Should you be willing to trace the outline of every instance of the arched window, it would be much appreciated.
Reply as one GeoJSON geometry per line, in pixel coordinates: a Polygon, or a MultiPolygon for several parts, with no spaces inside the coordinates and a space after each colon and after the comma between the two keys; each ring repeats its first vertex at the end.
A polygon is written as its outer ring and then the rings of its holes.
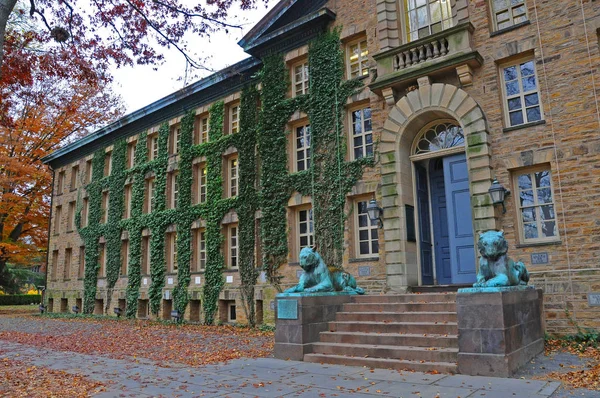
{"type": "Polygon", "coordinates": [[[413,150],[413,155],[418,155],[465,145],[465,141],[462,129],[456,122],[450,121],[437,121],[434,123],[430,124],[423,129],[416,138],[413,150]]]}

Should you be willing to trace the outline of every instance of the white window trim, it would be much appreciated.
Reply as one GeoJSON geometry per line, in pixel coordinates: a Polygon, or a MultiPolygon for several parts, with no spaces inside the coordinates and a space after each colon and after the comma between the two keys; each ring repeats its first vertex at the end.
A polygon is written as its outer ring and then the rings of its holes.
{"type": "MultiPolygon", "coordinates": [[[[514,197],[515,203],[516,213],[519,229],[519,235],[521,243],[525,244],[534,243],[540,243],[560,241],[560,234],[554,189],[554,185],[552,179],[552,171],[550,165],[527,168],[512,172],[513,184],[515,193],[514,197]],[[525,232],[524,225],[521,213],[522,207],[520,203],[520,190],[518,180],[519,175],[530,174],[541,171],[548,171],[550,180],[550,190],[552,197],[552,202],[540,204],[538,201],[537,193],[534,193],[534,205],[525,207],[534,208],[536,213],[536,225],[538,228],[538,238],[525,238],[525,232]],[[542,221],[539,216],[540,206],[552,205],[554,209],[554,220],[556,227],[556,236],[548,237],[539,237],[542,231],[541,226],[542,221]]],[[[532,192],[539,188],[535,186],[535,179],[532,179],[532,192]]]]}
{"type": "Polygon", "coordinates": [[[129,240],[125,239],[120,242],[122,242],[121,249],[121,261],[122,261],[120,270],[119,271],[121,276],[126,276],[128,275],[129,267],[129,259],[130,247],[129,240]],[[125,265],[125,274],[121,273],[122,270],[123,272],[123,262],[125,265]]]}
{"type": "Polygon", "coordinates": [[[499,67],[501,86],[503,99],[504,119],[506,128],[516,127],[538,122],[545,120],[539,79],[535,62],[535,58],[532,56],[520,58],[509,63],[501,64],[499,67]],[[536,81],[536,90],[524,92],[523,87],[520,65],[529,61],[533,61],[534,74],[536,81]],[[504,75],[504,69],[517,65],[518,80],[519,84],[519,94],[508,96],[506,90],[506,83],[504,75]],[[525,96],[535,93],[538,95],[538,105],[540,109],[540,120],[531,122],[527,121],[527,115],[525,101],[525,96]],[[521,110],[523,117],[523,123],[512,125],[510,119],[510,113],[508,105],[508,101],[515,98],[520,98],[522,107],[521,110]]]}
{"type": "Polygon", "coordinates": [[[178,233],[174,232],[167,233],[168,255],[168,260],[169,264],[168,271],[170,273],[177,273],[178,269],[177,254],[177,234],[178,233]]]}
{"type": "Polygon", "coordinates": [[[355,226],[354,230],[355,248],[355,254],[356,258],[368,258],[379,257],[379,252],[373,252],[372,247],[372,243],[375,239],[372,239],[372,231],[373,229],[377,230],[379,237],[378,223],[373,223],[368,216],[368,213],[363,213],[366,215],[368,226],[366,227],[360,227],[359,218],[359,202],[366,202],[368,205],[369,199],[367,198],[359,198],[354,201],[354,212],[355,216],[354,218],[355,226]],[[360,231],[367,230],[369,237],[367,241],[369,244],[369,253],[363,254],[360,253],[360,231]]]}
{"type": "Polygon", "coordinates": [[[297,240],[297,248],[298,254],[302,248],[306,247],[310,247],[314,246],[314,218],[313,211],[312,207],[302,207],[297,210],[296,215],[297,219],[296,224],[297,240]],[[300,226],[302,222],[300,219],[300,214],[305,211],[307,212],[307,221],[303,221],[307,224],[307,233],[301,233],[300,226]],[[308,245],[303,246],[301,243],[302,237],[307,237],[308,245]],[[312,225],[312,232],[311,229],[311,223],[312,225]]]}
{"type": "MultiPolygon", "coordinates": [[[[410,25],[408,21],[409,15],[409,11],[408,6],[406,0],[399,1],[399,21],[401,21],[401,27],[402,33],[403,43],[408,43],[421,39],[423,38],[411,38],[410,25]]],[[[452,11],[450,8],[450,18],[442,19],[442,31],[450,28],[454,26],[454,21],[452,15],[452,11]],[[451,25],[444,28],[443,26],[443,21],[449,21],[451,25]]],[[[431,20],[430,11],[428,7],[428,27],[431,27],[431,20]]],[[[429,5],[433,0],[427,0],[429,5]]],[[[429,28],[429,35],[431,35],[431,28],[429,28]]]]}
{"type": "Polygon", "coordinates": [[[293,127],[293,148],[294,146],[293,159],[294,159],[293,168],[294,172],[305,171],[310,169],[310,162],[312,158],[312,135],[311,128],[309,123],[301,123],[303,124],[298,124],[293,127]],[[310,141],[310,145],[299,148],[297,143],[298,139],[298,129],[303,129],[303,137],[305,140],[307,136],[310,141]],[[297,166],[300,161],[298,155],[298,154],[303,152],[304,158],[301,162],[304,164],[304,169],[302,170],[297,166]],[[308,130],[308,134],[306,133],[308,130]]]}
{"type": "Polygon", "coordinates": [[[228,268],[237,269],[239,268],[239,227],[237,223],[227,226],[227,262],[228,268]],[[234,261],[233,260],[235,257],[235,265],[233,265],[234,261]],[[235,228],[235,235],[234,235],[233,231],[235,228]],[[235,236],[235,245],[234,242],[234,237],[235,236]],[[233,254],[235,249],[235,255],[233,254]]]}
{"type": "Polygon", "coordinates": [[[154,160],[158,158],[159,152],[158,134],[157,133],[148,137],[150,141],[150,148],[149,155],[150,159],[148,160],[154,160]]]}
{"type": "Polygon", "coordinates": [[[360,38],[347,43],[346,46],[346,53],[347,75],[349,79],[365,77],[369,75],[369,60],[368,58],[369,54],[367,38],[368,37],[364,36],[360,38]],[[359,50],[358,59],[353,62],[351,58],[352,54],[351,47],[357,45],[359,50]],[[356,76],[352,76],[352,65],[358,64],[358,72],[356,76]],[[366,52],[367,53],[363,56],[361,49],[361,45],[364,41],[366,52]],[[364,62],[364,68],[362,67],[364,62]]]}
{"type": "Polygon", "coordinates": [[[199,144],[201,144],[205,143],[209,141],[209,127],[210,125],[209,116],[204,116],[206,117],[201,117],[199,123],[199,144]],[[206,120],[206,126],[204,123],[206,120]]]}
{"type": "Polygon", "coordinates": [[[127,150],[127,169],[131,169],[135,164],[135,153],[136,149],[137,141],[132,141],[128,143],[127,150]]]}
{"type": "Polygon", "coordinates": [[[229,106],[228,115],[229,113],[229,120],[228,133],[231,134],[235,134],[239,132],[240,126],[239,124],[240,120],[240,104],[239,102],[229,106]],[[235,114],[235,119],[234,117],[235,114]],[[235,122],[235,127],[234,125],[235,122]]]}
{"type": "Polygon", "coordinates": [[[196,166],[197,189],[196,196],[196,204],[202,204],[206,202],[207,186],[207,168],[206,163],[201,163],[196,166]],[[202,198],[204,194],[204,201],[202,198]]]}
{"type": "Polygon", "coordinates": [[[363,143],[362,147],[363,151],[363,157],[373,156],[374,152],[373,131],[373,120],[372,109],[368,104],[359,107],[355,107],[351,109],[348,113],[349,139],[350,156],[353,161],[358,159],[355,155],[355,151],[354,138],[360,136],[363,138],[363,143]],[[361,111],[362,123],[362,133],[358,135],[355,134],[354,124],[353,119],[353,113],[357,111],[361,111]],[[365,131],[365,125],[364,110],[367,109],[371,109],[371,130],[368,132],[365,131]],[[369,146],[366,142],[366,137],[371,134],[371,145],[370,143],[372,154],[367,156],[367,147],[369,146]]]}
{"type": "Polygon", "coordinates": [[[205,270],[206,262],[206,238],[205,234],[206,232],[205,228],[199,228],[194,231],[196,240],[195,241],[196,260],[197,262],[196,266],[196,270],[201,272],[205,270]],[[204,249],[202,249],[202,242],[204,242],[204,249]],[[204,234],[204,240],[202,237],[204,234]]]}
{"type": "Polygon", "coordinates": [[[234,197],[238,196],[239,192],[239,158],[236,156],[232,156],[227,159],[228,187],[228,197],[234,197]],[[232,167],[232,162],[236,162],[234,167],[232,167]],[[235,169],[235,176],[232,174],[235,169]]]}
{"type": "Polygon", "coordinates": [[[305,59],[292,65],[291,72],[293,82],[292,85],[293,97],[300,95],[307,94],[309,89],[310,77],[308,67],[308,60],[305,59]],[[296,68],[302,68],[301,72],[302,76],[301,80],[297,80],[296,68]],[[297,90],[298,85],[301,85],[300,90],[297,90]]]}
{"type": "Polygon", "coordinates": [[[127,219],[131,218],[132,196],[132,184],[126,184],[124,188],[124,208],[125,212],[124,213],[124,219],[127,219]]]}

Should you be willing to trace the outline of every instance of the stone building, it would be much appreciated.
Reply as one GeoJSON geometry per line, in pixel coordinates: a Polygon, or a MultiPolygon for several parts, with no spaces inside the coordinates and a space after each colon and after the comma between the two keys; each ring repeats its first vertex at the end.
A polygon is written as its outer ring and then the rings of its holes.
{"type": "MultiPolygon", "coordinates": [[[[272,82],[259,82],[259,73],[269,55],[280,53],[289,77],[286,99],[307,98],[318,91],[309,45],[324,31],[337,30],[344,61],[343,80],[357,79],[363,86],[344,101],[341,136],[345,164],[373,156],[360,178],[346,195],[342,263],[370,293],[409,291],[416,286],[471,284],[476,274],[476,240],[479,232],[498,228],[505,232],[511,256],[528,264],[532,283],[544,290],[547,331],[569,333],[575,326],[600,327],[600,151],[598,88],[600,5],[592,1],[542,2],[534,0],[359,0],[355,1],[283,0],[239,42],[250,57],[140,110],[44,158],[55,172],[46,295],[51,312],[69,311],[74,304],[83,308],[86,290],[97,313],[112,313],[112,307],[135,305],[137,317],[149,317],[152,299],[160,308],[159,315],[169,319],[176,298],[190,292],[185,319],[201,321],[205,313],[203,296],[222,275],[222,286],[217,283],[218,307],[216,319],[226,323],[245,319],[241,295],[240,248],[250,236],[255,245],[253,264],[262,264],[266,247],[262,241],[265,212],[262,175],[266,167],[260,129],[272,128],[260,117],[244,123],[243,87],[254,87],[263,93],[272,82]],[[259,149],[245,156],[232,144],[246,128],[259,149]],[[509,191],[503,207],[492,203],[488,190],[495,179],[509,191]],[[365,209],[374,198],[382,209],[381,222],[371,222],[365,209]],[[238,212],[255,202],[250,222],[238,212]],[[244,171],[244,161],[256,168],[244,171]],[[247,198],[244,187],[255,189],[247,198]],[[204,269],[214,262],[212,274],[204,269]]],[[[285,213],[287,260],[279,269],[283,286],[293,284],[299,271],[297,255],[301,247],[314,244],[311,192],[290,191],[285,213]]],[[[311,113],[294,108],[280,134],[286,139],[284,172],[291,180],[311,183],[311,113]]],[[[263,271],[258,277],[254,294],[257,322],[272,319],[274,290],[263,271]]]]}

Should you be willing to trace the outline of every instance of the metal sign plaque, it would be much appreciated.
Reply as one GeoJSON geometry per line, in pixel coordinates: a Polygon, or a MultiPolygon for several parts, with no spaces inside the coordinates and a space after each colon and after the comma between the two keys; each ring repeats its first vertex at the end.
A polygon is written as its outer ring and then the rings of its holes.
{"type": "Polygon", "coordinates": [[[369,266],[359,266],[358,269],[358,276],[364,277],[367,276],[371,276],[371,267],[369,266]]]}
{"type": "Polygon", "coordinates": [[[588,302],[589,306],[600,306],[600,293],[588,293],[588,302]]]}
{"type": "Polygon", "coordinates": [[[291,300],[279,299],[277,302],[277,319],[287,319],[294,320],[298,319],[298,300],[291,300]]]}
{"type": "Polygon", "coordinates": [[[531,264],[535,265],[544,264],[548,264],[549,260],[548,253],[546,252],[543,252],[539,253],[532,253],[531,256],[531,264]]]}

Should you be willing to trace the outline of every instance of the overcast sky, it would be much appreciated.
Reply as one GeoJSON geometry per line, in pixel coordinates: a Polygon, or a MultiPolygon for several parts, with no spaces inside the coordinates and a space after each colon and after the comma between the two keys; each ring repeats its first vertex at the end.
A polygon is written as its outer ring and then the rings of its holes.
{"type": "MultiPolygon", "coordinates": [[[[121,96],[126,107],[126,113],[131,113],[151,103],[180,89],[184,86],[183,78],[185,74],[185,61],[182,55],[176,51],[167,51],[165,53],[166,62],[155,71],[152,66],[142,66],[128,67],[113,71],[114,79],[114,91],[121,96]]],[[[205,65],[215,70],[219,70],[248,57],[237,43],[277,2],[277,0],[269,0],[267,9],[261,0],[256,10],[240,12],[232,8],[229,22],[243,25],[243,30],[230,30],[229,34],[221,31],[207,39],[200,40],[193,37],[188,38],[190,45],[201,57],[209,57],[205,65]]],[[[206,77],[212,73],[205,71],[201,73],[201,77],[206,77]]]]}

